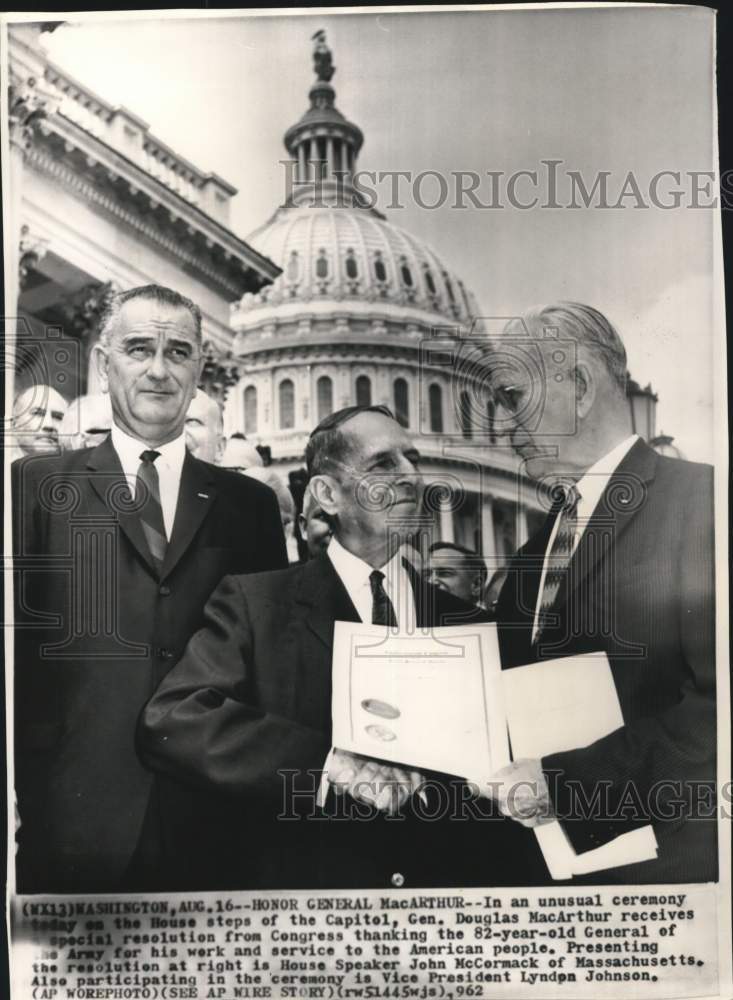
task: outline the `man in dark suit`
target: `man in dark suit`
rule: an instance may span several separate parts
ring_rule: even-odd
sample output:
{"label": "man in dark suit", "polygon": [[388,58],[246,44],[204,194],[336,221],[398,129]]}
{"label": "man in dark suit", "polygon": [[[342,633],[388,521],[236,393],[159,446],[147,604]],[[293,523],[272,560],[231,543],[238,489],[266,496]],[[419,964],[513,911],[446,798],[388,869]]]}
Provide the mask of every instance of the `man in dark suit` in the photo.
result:
{"label": "man in dark suit", "polygon": [[275,498],[267,487],[193,458],[184,447],[184,420],[201,371],[201,317],[197,306],[175,292],[152,284],[117,295],[103,324],[96,357],[103,388],[111,397],[114,421],[110,436],[100,445],[54,457],[27,457],[13,465],[16,618],[15,685],[16,782],[21,820],[18,878],[19,891],[108,891],[152,889],[166,885],[160,863],[167,841],[192,813],[189,795],[171,783],[156,783],[136,757],[134,738],[138,713],[201,622],[204,603],[224,575],[286,566],[284,542]]}
{"label": "man in dark suit", "polygon": [[[595,309],[576,303],[558,303],[507,325],[493,382],[503,430],[524,462],[525,474],[545,486],[554,503],[544,526],[516,555],[498,601],[498,615],[503,668],[600,650],[608,654],[625,725],[590,745],[532,761],[518,761],[496,776],[505,810],[510,787],[526,782],[516,804],[527,827],[558,815],[577,853],[596,847],[641,824],[651,822],[658,842],[658,859],[596,873],[587,881],[630,882],[704,881],[716,878],[715,771],[715,643],[712,467],[659,456],[638,435],[629,434],[625,350],[612,324]],[[531,401],[543,399],[539,417]],[[525,376],[530,369],[536,373],[536,385]]]}
{"label": "man in dark suit", "polygon": [[[437,780],[428,782],[430,792],[442,798],[443,819],[434,819],[442,805],[413,795],[422,778],[410,770],[331,751],[331,676],[334,621],[361,621],[408,628],[482,621],[481,612],[422,580],[400,553],[401,534],[416,527],[423,487],[413,440],[384,407],[351,407],[330,416],[313,431],[306,455],[314,499],[327,515],[335,533],[325,553],[283,572],[225,579],[207,604],[205,626],[191,640],[182,659],[165,679],[140,718],[140,755],[155,769],[228,795],[241,817],[220,829],[220,842],[210,859],[223,867],[198,876],[198,887],[277,888],[322,888],[462,885],[469,876],[486,884],[509,873],[506,850],[500,847],[499,834],[514,828],[500,817],[486,824],[450,820],[448,796],[466,788],[459,780],[451,789]],[[323,767],[341,798],[331,797],[324,812],[316,806],[316,792]],[[478,826],[497,830],[494,839],[482,839],[482,864],[470,848]],[[420,819],[426,808],[434,820]]]}

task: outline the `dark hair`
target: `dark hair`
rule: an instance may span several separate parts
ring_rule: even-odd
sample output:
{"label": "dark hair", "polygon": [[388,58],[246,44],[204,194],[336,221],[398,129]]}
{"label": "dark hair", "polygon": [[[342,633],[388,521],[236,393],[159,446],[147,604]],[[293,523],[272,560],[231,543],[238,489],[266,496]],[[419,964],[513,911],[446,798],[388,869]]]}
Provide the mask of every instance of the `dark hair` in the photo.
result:
{"label": "dark hair", "polygon": [[483,576],[487,575],[486,566],[483,559],[479,553],[459,544],[450,542],[436,542],[429,547],[429,555],[442,550],[448,550],[457,552],[462,556],[468,568],[482,574]]}
{"label": "dark hair", "polygon": [[335,411],[322,420],[311,433],[304,453],[309,477],[322,474],[329,468],[344,461],[350,447],[350,443],[342,428],[345,423],[360,413],[369,412],[380,413],[394,420],[394,415],[388,407],[383,405],[358,406],[354,405]]}
{"label": "dark hair", "polygon": [[202,320],[200,308],[191,300],[172,289],[155,284],[148,284],[117,293],[111,297],[105,309],[100,326],[100,339],[103,343],[107,343],[111,332],[117,322],[121,310],[126,302],[136,299],[140,299],[157,302],[175,308],[187,309],[194,321],[197,338],[200,342],[202,335]]}

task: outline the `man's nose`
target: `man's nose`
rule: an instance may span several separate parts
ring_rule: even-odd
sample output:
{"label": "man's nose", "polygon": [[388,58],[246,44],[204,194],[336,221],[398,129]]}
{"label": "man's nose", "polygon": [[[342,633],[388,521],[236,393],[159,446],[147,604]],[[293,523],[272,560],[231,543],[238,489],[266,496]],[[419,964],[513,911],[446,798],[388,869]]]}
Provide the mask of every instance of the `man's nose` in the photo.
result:
{"label": "man's nose", "polygon": [[403,455],[400,459],[398,466],[398,474],[403,481],[408,481],[415,485],[416,489],[421,488],[422,482],[422,478],[417,464],[408,457]]}
{"label": "man's nose", "polygon": [[163,345],[159,345],[152,358],[147,373],[150,377],[156,380],[163,380],[168,377],[169,373],[165,358]]}

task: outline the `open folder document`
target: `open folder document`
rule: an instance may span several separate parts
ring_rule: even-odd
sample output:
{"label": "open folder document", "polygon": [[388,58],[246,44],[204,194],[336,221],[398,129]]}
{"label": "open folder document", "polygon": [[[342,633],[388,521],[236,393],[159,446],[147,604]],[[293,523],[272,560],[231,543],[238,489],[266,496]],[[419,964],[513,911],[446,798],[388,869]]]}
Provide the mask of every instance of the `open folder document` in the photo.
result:
{"label": "open folder document", "polygon": [[[553,753],[584,747],[622,726],[624,722],[611,669],[604,653],[545,661],[503,672],[505,708],[514,758],[540,758]],[[534,828],[535,833],[552,878],[561,879],[655,858],[657,845],[651,826],[644,826],[622,835],[599,848],[577,855],[558,821]]]}
{"label": "open folder document", "polygon": [[463,777],[476,774],[489,775],[510,762],[502,694],[502,682],[496,628],[490,625],[437,628],[412,634],[392,634],[386,627],[355,623],[336,622],[334,636],[332,713],[334,746],[357,754],[403,764],[419,770],[430,770]]}

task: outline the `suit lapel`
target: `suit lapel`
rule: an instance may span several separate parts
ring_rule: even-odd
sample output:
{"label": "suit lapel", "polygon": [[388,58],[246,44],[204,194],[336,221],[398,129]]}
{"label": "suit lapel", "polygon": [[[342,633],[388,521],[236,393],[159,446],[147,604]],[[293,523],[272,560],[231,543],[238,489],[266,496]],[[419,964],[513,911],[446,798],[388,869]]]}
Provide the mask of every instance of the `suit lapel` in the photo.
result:
{"label": "suit lapel", "polygon": [[128,484],[116,451],[112,445],[111,438],[107,438],[91,452],[87,461],[91,486],[108,512],[112,514],[130,543],[152,573],[157,574],[154,561],[147,544],[141,524],[133,504]]}
{"label": "suit lapel", "polygon": [[634,444],[611,477],[587,525],[568,568],[566,580],[559,592],[555,607],[562,607],[571,595],[580,587],[605,556],[611,545],[615,546],[623,533],[645,502],[647,485],[655,476],[657,454],[641,439]]}
{"label": "suit lapel", "polygon": [[327,555],[323,554],[305,565],[303,572],[300,587],[296,600],[305,607],[305,622],[307,626],[330,651],[333,644],[334,622],[338,620],[354,622],[359,622],[360,618],[345,588]]}
{"label": "suit lapel", "polygon": [[161,580],[169,575],[188,548],[213,504],[218,492],[215,484],[214,475],[207,464],[196,459],[186,450],[183,464],[173,528],[161,571]]}

